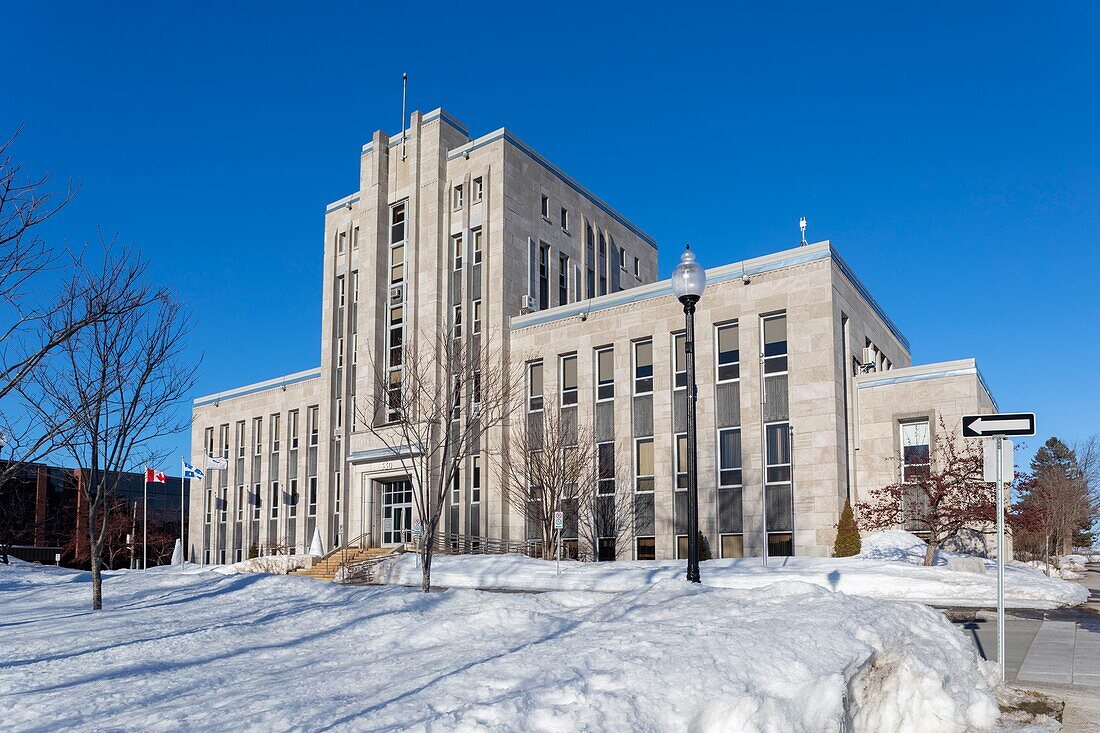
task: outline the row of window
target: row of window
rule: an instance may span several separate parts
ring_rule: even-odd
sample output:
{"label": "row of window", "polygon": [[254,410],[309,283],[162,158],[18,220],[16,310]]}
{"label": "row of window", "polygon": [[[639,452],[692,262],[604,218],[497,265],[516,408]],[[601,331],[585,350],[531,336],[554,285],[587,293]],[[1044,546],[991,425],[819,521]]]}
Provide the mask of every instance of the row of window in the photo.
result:
{"label": "row of window", "polygon": [[[477,227],[470,230],[468,260],[474,265],[481,265],[483,256],[483,231],[481,227]],[[453,266],[454,271],[460,271],[467,255],[466,249],[467,239],[461,234],[452,235],[452,245],[451,249]]]}
{"label": "row of window", "polygon": [[[227,423],[220,426],[220,450],[215,453],[215,435],[213,426],[205,428],[205,453],[210,456],[220,456],[227,459],[231,456],[229,436],[230,425]],[[277,453],[281,450],[282,444],[281,432],[282,414],[276,413],[270,416],[268,437],[270,452]],[[289,448],[293,450],[299,448],[299,410],[290,410],[287,414]],[[309,406],[307,410],[307,426],[310,446],[317,446],[319,439],[318,406]],[[256,456],[262,455],[263,449],[263,417],[254,417],[252,421],[252,453]],[[246,457],[246,420],[241,420],[236,423],[235,436],[236,458]]]}
{"label": "row of window", "polygon": [[[483,200],[484,194],[484,184],[483,177],[474,177],[471,182],[470,187],[470,195],[471,203],[479,203]],[[465,184],[456,184],[452,190],[452,209],[459,210],[463,208],[465,204],[466,192]]]}

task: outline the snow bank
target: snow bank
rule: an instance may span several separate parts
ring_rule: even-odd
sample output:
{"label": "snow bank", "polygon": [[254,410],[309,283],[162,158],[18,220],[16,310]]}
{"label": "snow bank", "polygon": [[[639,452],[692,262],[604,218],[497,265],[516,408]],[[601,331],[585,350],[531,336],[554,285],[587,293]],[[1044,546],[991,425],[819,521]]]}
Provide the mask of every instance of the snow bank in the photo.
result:
{"label": "snow bank", "polygon": [[264,573],[285,575],[294,570],[306,567],[307,563],[311,558],[305,555],[272,555],[258,557],[227,565],[194,566],[198,568],[226,575],[231,575],[243,573]]}
{"label": "snow bank", "polygon": [[354,587],[265,574],[125,573],[107,575],[104,587],[105,612],[88,613],[89,588],[78,572],[67,572],[70,583],[34,567],[1,574],[7,630],[0,676],[5,731],[84,729],[121,730],[481,730],[526,731],[603,730],[641,731],[946,732],[989,729],[998,723],[993,668],[979,659],[972,644],[939,613],[919,605],[848,596],[803,583],[734,591],[665,580],[617,594],[575,591],[540,594],[507,594],[454,590],[425,595],[402,587]]}
{"label": "snow bank", "polygon": [[[925,567],[913,561],[874,560],[867,556],[848,558],[773,558],[768,568],[762,567],[760,558],[722,559],[701,562],[702,583],[715,587],[751,589],[795,582],[807,583],[843,593],[889,600],[911,600],[940,606],[993,606],[996,601],[996,564],[987,560],[985,574],[949,570],[944,566]],[[561,562],[562,574],[555,574],[555,563],[516,555],[496,556],[439,556],[433,559],[432,583],[443,587],[518,590],[588,590],[618,592],[639,589],[664,580],[682,578],[685,568],[683,560],[647,561],[620,561],[605,563]],[[1083,586],[1053,578],[1022,564],[1006,566],[1006,605],[1017,608],[1052,608],[1085,603],[1089,593]],[[420,585],[420,572],[415,555],[409,554],[381,566],[374,575],[381,582],[405,585]],[[912,557],[918,550],[907,547],[885,546],[878,549],[873,541],[870,551],[890,556]],[[923,562],[923,542],[918,551]]]}

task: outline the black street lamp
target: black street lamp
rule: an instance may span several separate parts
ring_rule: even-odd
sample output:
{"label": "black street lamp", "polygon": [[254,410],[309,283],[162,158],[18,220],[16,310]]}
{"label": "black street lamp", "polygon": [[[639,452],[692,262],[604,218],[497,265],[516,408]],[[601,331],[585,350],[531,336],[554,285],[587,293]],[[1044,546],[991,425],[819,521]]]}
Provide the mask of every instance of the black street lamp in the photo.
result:
{"label": "black street lamp", "polygon": [[685,349],[687,380],[686,410],[687,416],[687,432],[688,554],[687,581],[700,583],[698,535],[698,499],[696,433],[696,407],[697,395],[695,374],[694,339],[694,318],[695,308],[705,289],[706,277],[704,269],[699,265],[690,249],[690,245],[686,245],[679,264],[672,273],[672,287],[676,296],[683,305],[686,320]]}

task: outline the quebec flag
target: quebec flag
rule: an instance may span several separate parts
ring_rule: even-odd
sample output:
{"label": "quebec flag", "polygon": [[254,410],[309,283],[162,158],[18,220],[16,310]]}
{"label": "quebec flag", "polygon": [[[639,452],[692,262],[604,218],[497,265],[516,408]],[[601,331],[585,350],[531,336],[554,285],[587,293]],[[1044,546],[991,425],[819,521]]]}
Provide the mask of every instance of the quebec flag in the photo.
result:
{"label": "quebec flag", "polygon": [[202,480],[205,476],[204,472],[186,461],[182,461],[182,470],[183,478],[188,479],[197,479]]}

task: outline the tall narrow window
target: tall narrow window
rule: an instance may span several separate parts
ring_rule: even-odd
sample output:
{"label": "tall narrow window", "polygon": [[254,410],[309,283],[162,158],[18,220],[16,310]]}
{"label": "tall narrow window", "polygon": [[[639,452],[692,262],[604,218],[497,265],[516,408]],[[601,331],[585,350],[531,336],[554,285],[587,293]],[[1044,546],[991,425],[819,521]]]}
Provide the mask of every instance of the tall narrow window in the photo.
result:
{"label": "tall narrow window", "polygon": [[452,239],[453,264],[454,270],[461,270],[463,261],[463,239],[462,235],[455,235]]}
{"label": "tall narrow window", "polygon": [[244,420],[236,422],[236,435],[237,457],[243,459],[246,455],[246,437],[245,432],[246,424]]}
{"label": "tall narrow window", "polygon": [[290,443],[291,450],[299,448],[298,410],[293,410],[288,413],[288,427]]}
{"label": "tall narrow window", "polygon": [[471,459],[470,501],[473,505],[481,501],[482,477],[480,455],[473,455]]}
{"label": "tall narrow window", "polygon": [[462,334],[462,308],[461,303],[452,307],[452,334],[454,338],[461,338]]}
{"label": "tall narrow window", "polygon": [[674,389],[686,388],[687,383],[686,348],[686,338],[684,333],[673,334],[673,357]]}
{"label": "tall narrow window", "polygon": [[308,493],[307,514],[310,516],[315,516],[317,511],[317,495],[318,481],[317,476],[310,476],[308,479]]}
{"label": "tall narrow window", "polygon": [[454,186],[453,193],[453,208],[456,210],[462,209],[464,202],[464,195],[463,186],[461,184]]}
{"label": "tall narrow window", "polygon": [[395,244],[399,242],[404,242],[406,238],[406,206],[405,201],[392,206],[390,212],[390,244]]}
{"label": "tall narrow window", "polygon": [[297,489],[297,479],[291,479],[289,483],[288,510],[288,516],[292,518],[297,516],[297,510],[299,499],[299,495]]}
{"label": "tall narrow window", "polygon": [[230,452],[230,437],[229,424],[224,424],[220,427],[221,439],[221,453],[222,457],[228,459]]}
{"label": "tall narrow window", "polygon": [[559,255],[558,301],[558,305],[566,305],[569,301],[568,293],[569,273],[569,256],[561,252]]}
{"label": "tall narrow window", "polygon": [[780,314],[763,318],[764,366],[765,374],[783,373],[788,371],[787,323],[786,314]]}
{"label": "tall narrow window", "polygon": [[606,239],[603,232],[599,232],[599,295],[604,295],[608,293],[607,286],[608,258]]}
{"label": "tall narrow window", "polygon": [[575,354],[560,357],[561,406],[565,406],[576,405],[578,401],[578,391],[577,358]]}
{"label": "tall narrow window", "polygon": [[591,224],[586,224],[585,229],[586,251],[586,260],[585,264],[587,269],[586,276],[586,293],[588,298],[592,298],[596,296],[595,273],[595,261],[594,234]]}
{"label": "tall narrow window", "polygon": [[471,332],[476,335],[481,333],[482,318],[481,307],[482,300],[477,299],[472,301],[471,306],[472,311],[471,316]]}
{"label": "tall narrow window", "polygon": [[391,208],[390,285],[388,300],[388,323],[386,341],[386,419],[391,421],[397,419],[400,409],[403,375],[403,359],[405,288],[405,203],[403,202]]}
{"label": "tall narrow window", "polygon": [[472,186],[472,202],[475,203],[482,201],[484,193],[483,178],[481,177],[477,177],[473,179]]}
{"label": "tall narrow window", "polygon": [[597,384],[596,391],[597,401],[609,400],[614,398],[614,352],[612,347],[596,350],[596,370]]}
{"label": "tall narrow window", "polygon": [[542,217],[549,220],[550,203],[549,198],[546,194],[541,195],[540,208],[540,212]]}
{"label": "tall narrow window", "polygon": [[635,440],[635,491],[643,493],[654,491],[654,449],[652,437]]}
{"label": "tall narrow window", "polygon": [[613,495],[615,491],[615,451],[613,442],[602,442],[597,445],[598,478],[597,495]]}
{"label": "tall narrow window", "polygon": [[737,323],[733,323],[716,326],[716,334],[717,382],[733,381],[739,378],[739,340]]}
{"label": "tall narrow window", "polygon": [[549,271],[550,249],[549,245],[544,242],[540,242],[539,261],[539,267],[538,274],[539,280],[538,285],[539,309],[545,309],[549,308]]}
{"label": "tall narrow window", "polygon": [[483,232],[481,228],[476,228],[471,231],[472,243],[472,265],[480,265],[482,261],[483,237]]}
{"label": "tall narrow window", "polygon": [[279,505],[280,501],[279,492],[279,481],[272,481],[270,490],[269,513],[270,519],[277,519],[279,512]]}
{"label": "tall narrow window", "polygon": [[528,412],[542,411],[543,407],[543,363],[540,361],[528,364],[527,384],[528,390]]}
{"label": "tall narrow window", "polygon": [[258,456],[262,454],[262,418],[257,417],[253,419],[253,440],[254,446],[253,455]]}
{"label": "tall narrow window", "polygon": [[640,259],[636,255],[633,259],[633,268],[634,276],[640,279],[641,275],[640,270]]}
{"label": "tall narrow window", "polygon": [[675,437],[675,490],[687,490],[687,438],[686,434],[677,434]]}
{"label": "tall narrow window", "polygon": [[568,210],[564,206],[560,210],[560,225],[562,230],[568,233],[569,229],[569,214]]}
{"label": "tall narrow window", "polygon": [[280,414],[276,413],[271,415],[270,419],[271,447],[271,453],[277,453],[280,451],[280,446],[281,442],[280,437]]}
{"label": "tall narrow window", "polygon": [[352,251],[357,250],[359,246],[359,227],[357,226],[353,228],[352,239]]}
{"label": "tall narrow window", "polygon": [[237,487],[235,515],[236,521],[241,522],[244,518],[245,496],[245,488],[243,484],[239,484]]}
{"label": "tall narrow window", "polygon": [[740,429],[733,428],[720,430],[718,434],[719,452],[719,485],[723,487],[734,487],[742,485],[742,465]]}
{"label": "tall narrow window", "polygon": [[900,424],[900,432],[902,468],[902,482],[907,483],[927,478],[930,472],[930,433],[928,420],[905,421]]}
{"label": "tall narrow window", "polygon": [[318,407],[316,406],[312,406],[308,408],[308,428],[310,433],[309,438],[309,446],[317,446],[319,438]]}
{"label": "tall narrow window", "polygon": [[652,340],[648,339],[643,341],[634,342],[634,395],[651,394],[653,387],[653,363]]}
{"label": "tall narrow window", "polygon": [[262,511],[262,487],[261,483],[257,482],[253,486],[253,494],[252,498],[253,510],[252,517],[255,522],[261,519]]}
{"label": "tall narrow window", "polygon": [[337,236],[337,251],[339,254],[343,254],[345,250],[346,232],[339,232]]}

